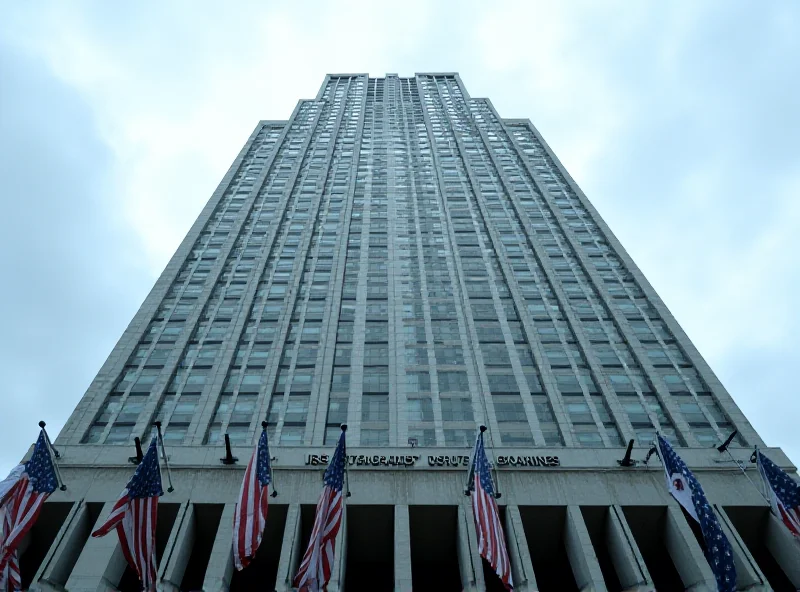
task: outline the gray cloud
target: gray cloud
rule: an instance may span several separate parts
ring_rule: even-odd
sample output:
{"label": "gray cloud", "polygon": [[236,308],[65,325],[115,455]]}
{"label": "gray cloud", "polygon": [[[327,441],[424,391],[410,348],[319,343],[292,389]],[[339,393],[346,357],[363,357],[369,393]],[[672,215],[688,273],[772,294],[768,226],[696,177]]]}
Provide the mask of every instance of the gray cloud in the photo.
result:
{"label": "gray cloud", "polygon": [[138,240],[119,220],[115,212],[114,185],[107,172],[112,162],[108,148],[96,135],[90,107],[69,87],[57,81],[43,64],[0,45],[0,192],[3,214],[0,220],[0,276],[4,279],[0,297],[0,308],[3,312],[0,374],[3,378],[3,409],[0,436],[0,474],[18,461],[36,437],[38,419],[47,420],[52,436],[56,435],[141,301],[153,280],[137,262]]}

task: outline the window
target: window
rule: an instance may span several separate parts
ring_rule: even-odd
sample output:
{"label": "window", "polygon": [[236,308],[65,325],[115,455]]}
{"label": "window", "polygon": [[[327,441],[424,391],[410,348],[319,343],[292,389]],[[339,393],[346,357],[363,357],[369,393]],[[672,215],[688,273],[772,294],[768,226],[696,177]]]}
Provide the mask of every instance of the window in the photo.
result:
{"label": "window", "polygon": [[388,392],[390,387],[390,381],[388,372],[388,368],[382,367],[366,367],[364,370],[362,386],[363,392],[368,393],[379,393]]}
{"label": "window", "polygon": [[442,417],[443,421],[466,421],[470,422],[474,421],[472,403],[469,398],[448,398],[441,398]]}
{"label": "window", "polygon": [[361,446],[388,446],[389,442],[389,434],[388,430],[382,429],[361,429]]}
{"label": "window", "polygon": [[490,374],[487,376],[489,384],[490,390],[493,393],[519,393],[519,388],[515,376],[511,373],[507,373],[503,374]]}
{"label": "window", "polygon": [[381,422],[388,422],[389,418],[389,410],[388,395],[380,395],[364,394],[362,400],[362,422],[372,421]]}
{"label": "window", "polygon": [[332,377],[331,392],[349,392],[350,388],[350,374],[349,369],[345,369],[335,368]]}
{"label": "window", "polygon": [[474,430],[464,429],[444,429],[445,443],[447,446],[456,447],[471,447],[474,443],[475,437]]}
{"label": "window", "polygon": [[534,441],[529,428],[526,424],[518,424],[516,425],[506,425],[500,426],[500,436],[502,444],[506,446],[534,446]]}
{"label": "window", "polygon": [[328,404],[328,414],[326,423],[329,425],[339,426],[342,424],[347,422],[348,399],[344,398],[330,398]]}
{"label": "window", "polygon": [[573,424],[594,424],[594,420],[588,403],[582,395],[580,396],[564,396],[563,399],[565,408],[570,419]]}
{"label": "window", "polygon": [[520,395],[507,395],[497,395],[492,397],[496,416],[498,422],[507,422],[524,421],[526,417],[524,407]]}
{"label": "window", "polygon": [[445,371],[441,372],[438,372],[438,383],[440,392],[460,392],[467,391],[469,388],[468,378],[466,372],[451,371]]}
{"label": "window", "polygon": [[293,394],[288,397],[284,418],[284,424],[304,424],[306,423],[309,406],[309,395],[295,395]]}
{"label": "window", "polygon": [[464,363],[463,353],[461,347],[453,346],[443,346],[437,345],[435,348],[436,363],[439,365],[463,365]]}
{"label": "window", "polygon": [[408,372],[406,375],[406,391],[412,393],[421,391],[426,392],[431,390],[430,374],[427,372]]}
{"label": "window", "polygon": [[483,356],[485,365],[490,366],[510,366],[510,359],[507,347],[503,344],[482,343],[480,346]]}
{"label": "window", "polygon": [[249,424],[255,412],[257,396],[255,395],[240,395],[236,399],[234,405],[231,418],[231,423],[245,423]]}
{"label": "window", "polygon": [[407,401],[408,421],[433,421],[434,419],[431,399],[427,398],[409,399]]}

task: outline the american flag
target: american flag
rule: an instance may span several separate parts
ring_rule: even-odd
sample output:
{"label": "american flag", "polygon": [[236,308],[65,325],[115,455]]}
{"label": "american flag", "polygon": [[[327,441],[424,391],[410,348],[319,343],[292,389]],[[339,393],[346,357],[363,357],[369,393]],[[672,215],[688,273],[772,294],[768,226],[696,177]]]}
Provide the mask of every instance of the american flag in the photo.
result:
{"label": "american flag", "polygon": [[343,430],[333,456],[324,475],[324,486],[315,511],[315,519],[309,543],[293,583],[299,592],[318,592],[325,589],[331,576],[335,552],[335,540],[342,522],[343,504],[342,494],[346,461],[345,431]]}
{"label": "american flag", "polygon": [[17,548],[22,540],[35,523],[45,501],[58,485],[58,481],[46,436],[43,429],[39,435],[31,458],[25,463],[15,468],[6,480],[0,484],[0,518],[2,518],[0,545],[0,591],[18,590],[21,586]]}
{"label": "american flag", "polygon": [[732,549],[711,506],[708,502],[700,484],[686,465],[663,437],[658,435],[658,448],[665,472],[668,491],[700,525],[705,545],[705,554],[716,580],[718,592],[734,592],[736,588],[736,574]]}
{"label": "american flag", "polygon": [[136,571],[144,590],[148,592],[156,591],[156,527],[158,499],[163,493],[157,447],[157,440],[154,436],[148,449],[137,469],[118,499],[105,523],[92,533],[92,537],[103,537],[116,528],[124,556],[131,567]]}
{"label": "american flag", "polygon": [[769,493],[770,504],[775,515],[779,516],[789,531],[796,537],[800,537],[800,485],[758,450],[756,455],[758,468]]}
{"label": "american flag", "polygon": [[478,541],[478,549],[480,554],[491,566],[500,579],[507,590],[511,590],[513,586],[511,568],[505,540],[495,497],[495,490],[490,471],[490,465],[485,450],[483,440],[483,433],[479,432],[473,454],[473,459],[470,473],[472,480],[470,486],[473,510]]}
{"label": "american flag", "polygon": [[265,525],[268,507],[268,487],[271,482],[271,474],[270,459],[266,429],[264,429],[245,472],[234,517],[233,540],[233,550],[234,562],[237,570],[242,570],[251,562],[260,544]]}

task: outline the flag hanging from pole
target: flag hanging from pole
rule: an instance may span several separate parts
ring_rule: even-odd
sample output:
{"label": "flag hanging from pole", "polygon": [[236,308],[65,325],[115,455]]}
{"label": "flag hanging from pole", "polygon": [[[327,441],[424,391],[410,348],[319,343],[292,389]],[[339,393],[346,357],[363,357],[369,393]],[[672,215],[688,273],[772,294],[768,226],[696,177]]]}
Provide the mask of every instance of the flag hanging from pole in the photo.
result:
{"label": "flag hanging from pole", "polygon": [[48,443],[43,428],[36,442],[31,458],[26,462],[14,468],[8,477],[0,483],[0,591],[17,590],[21,586],[17,550],[22,540],[36,522],[45,501],[58,486],[58,479]]}
{"label": "flag hanging from pole", "polygon": [[342,522],[343,504],[343,489],[346,460],[345,430],[343,429],[338,443],[324,476],[324,484],[321,496],[316,507],[314,524],[308,546],[292,585],[300,592],[318,592],[325,589],[331,576],[335,554],[335,540]]}
{"label": "flag hanging from pole", "polygon": [[478,541],[479,554],[487,561],[498,576],[507,590],[512,590],[513,586],[510,562],[495,496],[495,490],[490,471],[490,465],[485,451],[483,439],[483,432],[479,431],[473,453],[472,464],[470,468],[471,482],[469,486],[471,493],[473,511]]}
{"label": "flag hanging from pole", "polygon": [[788,530],[796,537],[800,537],[800,485],[762,453],[757,450],[756,458],[759,471],[768,491],[770,503],[773,513],[780,518]]}
{"label": "flag hanging from pole", "polygon": [[131,567],[136,571],[145,592],[154,592],[156,588],[156,528],[158,500],[163,493],[157,447],[157,439],[154,435],[147,451],[126,487],[120,495],[105,523],[92,533],[92,537],[101,537],[116,529],[125,558]]}
{"label": "flag hanging from pole", "polygon": [[713,509],[709,503],[699,482],[666,440],[658,434],[658,450],[665,472],[668,491],[700,526],[704,541],[706,558],[716,579],[718,592],[734,592],[736,588],[736,574],[732,549],[724,533]]}
{"label": "flag hanging from pole", "polygon": [[264,428],[245,472],[234,516],[233,539],[233,549],[234,563],[237,570],[242,570],[249,564],[255,555],[262,539],[267,514],[269,494],[268,489],[271,482],[271,472],[267,433],[266,428]]}

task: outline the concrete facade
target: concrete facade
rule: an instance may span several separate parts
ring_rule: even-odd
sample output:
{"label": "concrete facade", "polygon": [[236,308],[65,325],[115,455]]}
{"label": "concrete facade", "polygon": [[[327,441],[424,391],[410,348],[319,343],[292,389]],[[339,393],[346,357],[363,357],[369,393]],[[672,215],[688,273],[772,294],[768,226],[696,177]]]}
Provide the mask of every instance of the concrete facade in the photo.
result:
{"label": "concrete facade", "polygon": [[[165,590],[288,590],[306,543],[325,465],[342,423],[347,422],[350,490],[330,590],[496,590],[498,584],[479,558],[469,499],[463,492],[470,449],[478,425],[485,423],[517,590],[567,591],[715,590],[714,580],[695,531],[667,492],[658,458],[642,463],[657,430],[667,436],[704,486],[734,547],[740,590],[800,590],[800,548],[771,514],[754,485],[758,475],[748,460],[753,446],[766,446],[602,219],[529,120],[502,119],[487,99],[471,99],[457,74],[435,73],[406,78],[344,74],[327,76],[315,100],[301,101],[288,120],[260,122],[55,441],[67,490],[53,494],[22,558],[23,583],[33,590],[136,590],[115,537],[90,539],[91,527],[106,516],[132,471],[133,437],[148,437],[153,420],[162,421],[176,491],[161,498],[158,538],[160,586]],[[264,541],[254,564],[236,574],[231,557],[232,516],[244,468],[266,419],[278,496],[271,501]],[[735,463],[713,448],[734,430]],[[765,449],[774,462],[794,473],[795,468],[779,449]],[[222,465],[226,432],[239,463]],[[634,441],[633,467],[619,466],[627,441]]]}

